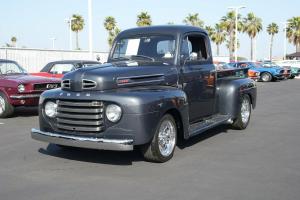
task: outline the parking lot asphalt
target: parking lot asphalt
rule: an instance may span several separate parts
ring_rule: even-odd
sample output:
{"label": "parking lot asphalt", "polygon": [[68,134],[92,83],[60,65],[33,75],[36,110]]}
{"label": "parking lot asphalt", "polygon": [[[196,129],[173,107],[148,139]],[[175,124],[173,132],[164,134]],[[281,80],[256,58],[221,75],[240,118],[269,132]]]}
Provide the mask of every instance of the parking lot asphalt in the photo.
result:
{"label": "parking lot asphalt", "polygon": [[300,80],[289,80],[280,82],[258,83],[258,98],[257,107],[253,113],[249,127],[243,131],[232,130],[225,126],[219,127],[206,132],[187,141],[183,147],[176,149],[174,158],[166,163],[160,164],[145,162],[138,151],[130,152],[116,152],[80,149],[62,149],[54,145],[49,145],[30,139],[30,129],[38,126],[38,118],[34,109],[18,112],[13,118],[5,119],[0,119],[0,200],[27,200],[68,199],[77,200],[102,199],[127,199],[136,200],[172,199],[237,200],[297,200],[300,196]]}

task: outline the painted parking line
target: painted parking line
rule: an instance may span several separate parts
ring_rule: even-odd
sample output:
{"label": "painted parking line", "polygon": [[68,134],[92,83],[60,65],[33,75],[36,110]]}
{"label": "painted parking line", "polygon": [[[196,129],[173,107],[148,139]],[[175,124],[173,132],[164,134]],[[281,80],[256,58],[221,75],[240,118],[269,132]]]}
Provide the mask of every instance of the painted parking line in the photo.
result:
{"label": "painted parking line", "polygon": [[0,122],[0,125],[4,125],[4,123]]}

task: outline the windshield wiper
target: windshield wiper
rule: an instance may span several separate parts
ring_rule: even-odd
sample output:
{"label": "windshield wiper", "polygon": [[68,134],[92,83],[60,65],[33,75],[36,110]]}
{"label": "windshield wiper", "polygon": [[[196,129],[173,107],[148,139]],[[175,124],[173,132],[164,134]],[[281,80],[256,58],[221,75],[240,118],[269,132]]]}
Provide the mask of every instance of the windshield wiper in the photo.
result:
{"label": "windshield wiper", "polygon": [[142,58],[150,60],[154,62],[156,60],[152,57],[143,55],[133,55],[130,57],[134,59],[135,58]]}

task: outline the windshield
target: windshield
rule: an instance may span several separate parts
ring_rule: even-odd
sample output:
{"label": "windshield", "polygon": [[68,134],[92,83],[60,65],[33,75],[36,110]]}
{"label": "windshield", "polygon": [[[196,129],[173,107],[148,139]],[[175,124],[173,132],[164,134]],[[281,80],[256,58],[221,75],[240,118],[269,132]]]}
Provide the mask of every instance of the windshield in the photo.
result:
{"label": "windshield", "polygon": [[122,60],[133,60],[149,62],[161,62],[169,64],[173,64],[175,57],[175,39],[173,36],[161,35],[151,35],[149,36],[142,36],[131,38],[122,38],[117,41],[114,51],[112,55],[112,59],[117,61]]}
{"label": "windshield", "polygon": [[26,74],[26,71],[16,63],[14,62],[0,62],[0,74],[4,75],[8,75],[13,74],[11,75],[18,74]]}

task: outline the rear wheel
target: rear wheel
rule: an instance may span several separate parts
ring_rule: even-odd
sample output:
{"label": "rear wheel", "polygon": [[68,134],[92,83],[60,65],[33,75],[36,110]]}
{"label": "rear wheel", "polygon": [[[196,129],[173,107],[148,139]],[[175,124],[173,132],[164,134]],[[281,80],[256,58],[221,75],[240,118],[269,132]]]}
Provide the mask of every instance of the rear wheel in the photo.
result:
{"label": "rear wheel", "polygon": [[177,130],[176,123],[174,119],[171,114],[165,114],[161,119],[158,125],[154,136],[152,140],[149,144],[144,145],[142,148],[142,152],[146,160],[154,162],[165,162],[171,159],[173,156],[177,141]]}
{"label": "rear wheel", "polygon": [[232,124],[233,128],[241,130],[246,128],[248,125],[250,120],[251,114],[251,103],[249,95],[243,95],[241,101],[240,107],[239,108],[239,112],[237,117]]}
{"label": "rear wheel", "polygon": [[4,118],[8,117],[13,114],[14,110],[14,108],[9,102],[5,94],[4,94],[0,92],[0,118]]}
{"label": "rear wheel", "polygon": [[266,72],[265,72],[261,74],[261,80],[264,82],[270,82],[272,79],[272,75],[270,73]]}

